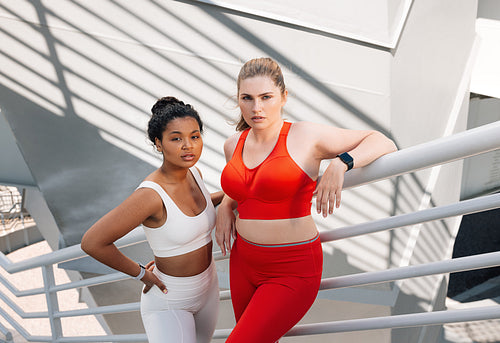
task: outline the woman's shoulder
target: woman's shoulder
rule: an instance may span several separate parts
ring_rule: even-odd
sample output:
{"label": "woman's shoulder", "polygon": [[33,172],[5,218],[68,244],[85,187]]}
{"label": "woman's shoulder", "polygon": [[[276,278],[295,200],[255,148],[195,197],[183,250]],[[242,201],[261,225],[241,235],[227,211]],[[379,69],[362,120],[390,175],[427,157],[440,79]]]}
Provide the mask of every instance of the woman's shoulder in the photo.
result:
{"label": "woman's shoulder", "polygon": [[292,123],[290,130],[290,135],[293,137],[297,137],[297,139],[313,139],[318,137],[318,133],[324,130],[325,125],[307,121],[301,121]]}
{"label": "woman's shoulder", "polygon": [[160,171],[157,169],[156,169],[148,175],[142,180],[141,184],[146,182],[152,182],[158,184],[160,183]]}
{"label": "woman's shoulder", "polygon": [[136,189],[135,193],[139,193],[143,197],[153,198],[158,201],[159,193],[165,189],[162,183],[160,176],[158,175],[159,171],[155,170],[150,174],[143,179],[139,184]]}
{"label": "woman's shoulder", "polygon": [[293,122],[291,127],[295,130],[299,130],[302,132],[311,132],[313,133],[318,130],[318,129],[327,127],[330,128],[334,128],[332,126],[313,122],[307,121],[299,121],[297,122]]}
{"label": "woman's shoulder", "polygon": [[238,132],[234,134],[227,138],[224,144],[224,152],[227,158],[230,159],[237,145],[242,132]]}
{"label": "woman's shoulder", "polygon": [[243,131],[240,131],[233,134],[226,139],[225,144],[228,144],[237,143]]}

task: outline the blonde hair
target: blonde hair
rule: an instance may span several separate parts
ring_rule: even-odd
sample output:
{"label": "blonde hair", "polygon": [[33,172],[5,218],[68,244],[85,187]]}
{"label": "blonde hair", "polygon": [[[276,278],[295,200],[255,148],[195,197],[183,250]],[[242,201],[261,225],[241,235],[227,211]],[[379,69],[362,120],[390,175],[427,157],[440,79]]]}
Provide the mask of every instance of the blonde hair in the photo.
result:
{"label": "blonde hair", "polygon": [[[252,77],[261,76],[269,77],[280,90],[282,96],[285,96],[286,88],[283,75],[280,67],[277,62],[268,57],[264,58],[257,58],[247,61],[242,67],[239,73],[237,81],[237,85],[238,97],[239,95],[241,81]],[[243,131],[249,127],[241,114],[239,120],[236,125],[236,131]]]}

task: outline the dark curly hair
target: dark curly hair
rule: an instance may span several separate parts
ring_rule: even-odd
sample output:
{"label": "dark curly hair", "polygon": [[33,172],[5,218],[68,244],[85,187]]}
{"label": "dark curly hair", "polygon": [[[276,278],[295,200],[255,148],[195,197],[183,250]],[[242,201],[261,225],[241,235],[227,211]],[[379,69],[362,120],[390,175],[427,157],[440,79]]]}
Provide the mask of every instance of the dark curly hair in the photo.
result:
{"label": "dark curly hair", "polygon": [[155,137],[162,141],[162,135],[167,125],[173,120],[178,118],[191,117],[195,119],[198,123],[201,134],[203,131],[203,124],[198,113],[190,104],[186,104],[176,98],[171,96],[159,98],[153,106],[151,110],[152,114],[148,124],[148,136],[152,143],[155,144]]}

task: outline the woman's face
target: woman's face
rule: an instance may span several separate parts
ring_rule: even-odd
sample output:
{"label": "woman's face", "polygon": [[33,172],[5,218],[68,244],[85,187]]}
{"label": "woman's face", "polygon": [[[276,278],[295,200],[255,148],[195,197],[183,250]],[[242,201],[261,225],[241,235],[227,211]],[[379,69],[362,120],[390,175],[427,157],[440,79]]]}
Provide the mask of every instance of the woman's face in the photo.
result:
{"label": "woman's face", "polygon": [[243,118],[250,127],[254,128],[265,127],[269,125],[281,120],[281,114],[282,108],[286,102],[287,92],[281,94],[280,88],[276,86],[270,78],[265,76],[255,76],[257,77],[248,78],[241,81],[239,89],[238,102]]}
{"label": "woman's face", "polygon": [[155,140],[157,149],[162,152],[164,159],[164,163],[177,167],[186,168],[192,167],[200,158],[203,146],[202,138],[198,122],[193,117],[185,117],[181,118],[176,118],[168,123],[163,133],[161,142],[157,137]]}

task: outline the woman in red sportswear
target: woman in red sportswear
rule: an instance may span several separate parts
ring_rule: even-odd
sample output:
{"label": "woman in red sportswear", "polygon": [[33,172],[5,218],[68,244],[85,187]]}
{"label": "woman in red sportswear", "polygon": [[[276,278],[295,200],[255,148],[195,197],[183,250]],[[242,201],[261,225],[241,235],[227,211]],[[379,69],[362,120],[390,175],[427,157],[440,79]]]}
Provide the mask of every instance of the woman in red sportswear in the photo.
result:
{"label": "woman in red sportswear", "polygon": [[[363,167],[383,155],[396,150],[394,143],[380,132],[369,130],[349,130],[306,122],[289,123],[282,120],[281,113],[287,99],[287,92],[280,66],[271,58],[260,58],[247,61],[240,71],[237,82],[239,107],[241,111],[241,117],[237,126],[237,133],[227,139],[224,148],[227,164],[222,173],[221,182],[225,196],[218,210],[216,226],[216,239],[224,255],[230,250],[230,284],[233,307],[237,323],[226,342],[249,343],[275,343],[302,318],[314,302],[320,285],[322,269],[322,250],[317,229],[310,213],[312,197],[315,193],[317,211],[325,216],[340,204],[344,174],[348,169]],[[332,159],[320,182],[316,183],[321,160]],[[238,210],[238,217],[234,215],[233,209]],[[231,237],[235,241],[231,249]]]}

